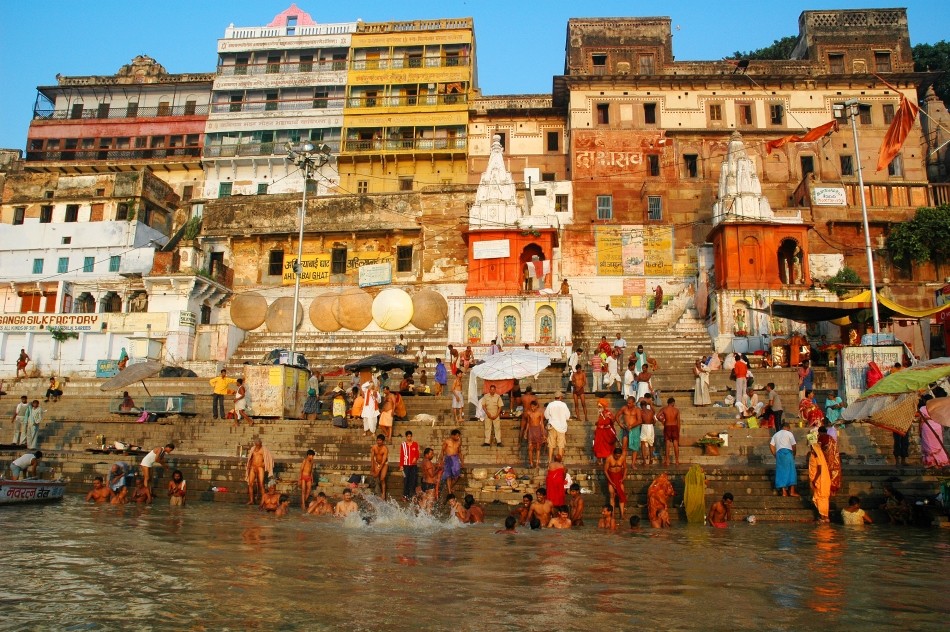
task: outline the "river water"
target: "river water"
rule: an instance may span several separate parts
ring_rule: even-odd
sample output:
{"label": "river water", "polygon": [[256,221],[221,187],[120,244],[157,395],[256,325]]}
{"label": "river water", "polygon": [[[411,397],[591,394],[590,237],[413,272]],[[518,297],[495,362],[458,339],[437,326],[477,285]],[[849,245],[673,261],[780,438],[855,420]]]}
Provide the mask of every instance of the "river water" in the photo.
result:
{"label": "river water", "polygon": [[680,526],[670,530],[600,532],[590,527],[574,530],[495,534],[498,524],[461,526],[383,506],[371,525],[353,516],[346,521],[293,514],[282,519],[240,506],[195,501],[183,508],[87,505],[73,496],[57,505],[0,508],[3,560],[0,587],[0,629],[101,630],[124,629],[151,630],[626,630],[943,630],[950,614],[946,585],[950,563],[950,531],[872,526],[865,529],[794,524],[738,523],[725,530]]}

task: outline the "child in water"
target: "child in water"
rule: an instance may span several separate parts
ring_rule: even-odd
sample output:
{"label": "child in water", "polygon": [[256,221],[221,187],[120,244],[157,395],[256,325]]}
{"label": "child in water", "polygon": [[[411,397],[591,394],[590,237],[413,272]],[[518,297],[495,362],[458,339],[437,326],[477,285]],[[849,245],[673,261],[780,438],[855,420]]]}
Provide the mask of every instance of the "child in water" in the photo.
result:
{"label": "child in water", "polygon": [[168,494],[171,506],[183,506],[185,502],[186,488],[186,484],[181,471],[176,469],[172,475],[172,479],[168,485]]}

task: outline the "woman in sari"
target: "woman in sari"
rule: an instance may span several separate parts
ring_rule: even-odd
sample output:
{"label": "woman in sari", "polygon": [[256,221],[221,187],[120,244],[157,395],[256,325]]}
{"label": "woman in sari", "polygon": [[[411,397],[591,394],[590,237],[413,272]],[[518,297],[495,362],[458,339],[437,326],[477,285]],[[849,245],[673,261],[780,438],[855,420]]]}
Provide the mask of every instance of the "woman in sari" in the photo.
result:
{"label": "woman in sari", "polygon": [[920,433],[921,455],[923,465],[928,468],[935,467],[947,467],[950,463],[946,450],[942,440],[943,436],[943,428],[940,424],[933,420],[927,406],[928,402],[933,398],[929,394],[920,399],[919,413],[920,417]]}
{"label": "woman in sari", "polygon": [[694,406],[707,406],[711,404],[709,388],[709,369],[704,362],[702,358],[696,361],[693,371],[695,377],[694,400]]}
{"label": "woman in sari", "polygon": [[598,400],[599,411],[594,436],[594,454],[600,464],[603,464],[604,460],[613,453],[617,438],[616,432],[614,428],[614,420],[613,415],[609,409],[609,403],[604,397]]}
{"label": "woman in sari", "polygon": [[829,522],[829,507],[831,492],[831,480],[828,466],[823,453],[817,442],[817,438],[810,434],[808,440],[811,448],[808,465],[809,473],[809,480],[812,493],[812,499],[819,514],[818,522]]}
{"label": "woman in sari", "polygon": [[813,398],[813,390],[807,389],[804,394],[804,398],[800,401],[799,408],[799,415],[804,422],[810,427],[817,427],[821,426],[824,418],[824,414],[815,402]]}
{"label": "woman in sari", "polygon": [[840,455],[838,447],[837,440],[830,435],[826,427],[819,428],[818,443],[821,448],[827,464],[830,478],[830,492],[833,496],[840,490],[842,482],[842,469]]}

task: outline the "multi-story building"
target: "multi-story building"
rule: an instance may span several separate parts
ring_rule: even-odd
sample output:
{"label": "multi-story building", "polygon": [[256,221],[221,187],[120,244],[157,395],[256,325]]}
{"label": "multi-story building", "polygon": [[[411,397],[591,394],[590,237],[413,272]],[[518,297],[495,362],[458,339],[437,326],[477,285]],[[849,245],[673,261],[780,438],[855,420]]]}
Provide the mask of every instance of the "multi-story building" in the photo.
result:
{"label": "multi-story building", "polygon": [[338,159],[341,192],[358,194],[417,190],[428,185],[464,184],[468,182],[467,151],[468,114],[471,100],[477,89],[474,28],[472,18],[407,21],[405,22],[359,23],[352,38],[344,111],[344,136]]}
{"label": "multi-story building", "polygon": [[[111,171],[137,171],[147,166],[158,172],[184,202],[200,195],[203,179],[201,156],[213,77],[211,73],[170,74],[152,58],[139,55],[112,76],[57,76],[56,86],[40,86],[28,135],[25,167],[27,171],[66,174],[93,174]],[[188,219],[186,212],[176,219],[176,225]]]}
{"label": "multi-story building", "polygon": [[[286,160],[288,143],[295,146],[309,142],[328,145],[334,154],[340,150],[350,41],[358,23],[318,24],[308,14],[292,4],[265,26],[251,27],[229,26],[218,43],[218,64],[203,156],[206,173],[205,198],[302,191],[303,174]],[[314,177],[320,194],[339,182],[332,165],[327,165]]]}

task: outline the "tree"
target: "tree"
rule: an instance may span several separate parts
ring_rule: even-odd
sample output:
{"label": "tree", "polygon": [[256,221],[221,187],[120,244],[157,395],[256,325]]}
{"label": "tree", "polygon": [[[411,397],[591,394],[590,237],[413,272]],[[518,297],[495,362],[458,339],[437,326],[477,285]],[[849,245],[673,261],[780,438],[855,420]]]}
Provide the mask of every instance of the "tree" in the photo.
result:
{"label": "tree", "polygon": [[914,263],[924,263],[932,260],[938,267],[950,259],[950,206],[943,205],[935,208],[927,207],[919,208],[911,221],[901,223],[894,227],[888,235],[884,246],[895,264],[906,270]]}
{"label": "tree", "polygon": [[791,59],[791,54],[795,47],[798,41],[798,36],[789,36],[775,40],[772,45],[752,51],[745,52],[735,51],[729,58],[736,59],[765,60],[786,60]]}
{"label": "tree", "polygon": [[[913,47],[912,52],[916,71],[922,72],[929,71],[942,73],[933,83],[935,94],[946,104],[950,104],[950,44],[946,41],[941,41],[934,44],[919,44]],[[926,90],[927,85],[922,85],[919,93],[922,98]]]}

